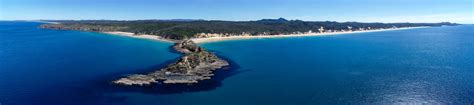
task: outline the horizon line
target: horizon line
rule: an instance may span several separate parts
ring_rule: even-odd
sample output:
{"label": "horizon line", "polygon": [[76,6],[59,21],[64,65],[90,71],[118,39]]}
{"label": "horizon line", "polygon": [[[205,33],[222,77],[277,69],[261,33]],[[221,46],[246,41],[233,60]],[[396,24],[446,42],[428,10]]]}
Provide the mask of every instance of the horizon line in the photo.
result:
{"label": "horizon line", "polygon": [[278,18],[264,18],[256,20],[229,20],[209,19],[187,19],[183,18],[169,19],[126,19],[24,19],[26,20],[18,19],[10,19],[12,20],[6,19],[0,19],[0,21],[34,21],[38,22],[63,21],[98,21],[96,20],[105,21],[144,21],[148,20],[167,21],[175,21],[173,20],[180,21],[178,20],[185,21],[227,21],[240,22],[257,21],[267,19],[275,19],[273,20],[281,19],[285,19],[289,21],[298,21],[296,20],[307,22],[329,22],[348,23],[352,22],[363,23],[446,23],[465,24],[474,24],[474,23],[459,23],[446,21],[434,22],[407,22],[409,21],[403,22],[380,22],[374,21],[370,22],[366,21],[345,21],[325,20],[312,20],[292,19],[280,18],[282,17]]}

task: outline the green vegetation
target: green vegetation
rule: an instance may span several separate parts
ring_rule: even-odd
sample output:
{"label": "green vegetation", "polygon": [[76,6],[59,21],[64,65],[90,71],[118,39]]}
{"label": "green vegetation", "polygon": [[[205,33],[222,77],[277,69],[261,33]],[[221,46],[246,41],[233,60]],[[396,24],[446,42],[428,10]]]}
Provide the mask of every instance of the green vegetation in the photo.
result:
{"label": "green vegetation", "polygon": [[137,34],[144,34],[157,35],[165,38],[181,40],[182,39],[193,38],[195,34],[204,33],[211,33],[231,35],[240,35],[244,33],[252,35],[260,35],[264,34],[268,35],[283,34],[289,34],[301,32],[307,32],[311,30],[315,32],[322,27],[324,27],[325,31],[334,31],[349,30],[348,25],[353,30],[357,30],[361,28],[366,29],[374,29],[398,27],[434,26],[451,25],[456,25],[456,24],[447,22],[439,23],[371,23],[345,22],[315,21],[288,20],[281,18],[279,19],[264,19],[257,21],[217,21],[195,20],[148,20],[126,21],[93,20],[73,21],[54,21],[62,24],[51,24],[43,25],[44,28],[53,28],[71,30],[94,31],[118,31],[131,32]]}

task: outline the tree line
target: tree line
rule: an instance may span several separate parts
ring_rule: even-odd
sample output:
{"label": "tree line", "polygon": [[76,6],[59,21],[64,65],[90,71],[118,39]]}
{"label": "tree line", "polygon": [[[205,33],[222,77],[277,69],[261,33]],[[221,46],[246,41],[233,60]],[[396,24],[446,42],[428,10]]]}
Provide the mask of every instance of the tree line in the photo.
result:
{"label": "tree line", "polygon": [[285,34],[291,34],[297,32],[307,32],[310,30],[316,33],[322,26],[326,31],[333,30],[340,30],[374,29],[400,27],[434,26],[451,25],[456,25],[458,24],[448,22],[436,23],[371,23],[349,22],[318,21],[316,21],[287,20],[283,18],[277,19],[264,19],[256,21],[226,21],[210,20],[212,21],[204,20],[145,20],[125,21],[103,20],[93,20],[71,21],[67,20],[59,21],[54,21],[62,24],[47,24],[40,27],[47,28],[54,28],[70,30],[95,31],[103,32],[104,31],[118,31],[131,32],[137,34],[144,34],[157,35],[166,38],[179,40],[183,39],[192,38],[197,34],[202,33],[209,33],[233,35],[239,35],[243,33],[254,35],[259,35],[266,34],[270,35]]}

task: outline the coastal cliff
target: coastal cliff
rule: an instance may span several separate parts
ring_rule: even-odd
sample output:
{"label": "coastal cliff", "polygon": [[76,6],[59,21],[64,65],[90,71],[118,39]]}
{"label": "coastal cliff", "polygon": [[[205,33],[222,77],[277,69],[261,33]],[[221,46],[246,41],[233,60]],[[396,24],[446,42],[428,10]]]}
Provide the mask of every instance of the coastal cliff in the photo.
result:
{"label": "coastal cliff", "polygon": [[214,76],[213,72],[221,68],[230,65],[226,60],[221,59],[214,54],[197,45],[193,41],[189,40],[184,40],[177,43],[172,47],[177,51],[184,54],[178,61],[167,66],[159,70],[146,74],[136,74],[121,78],[112,83],[123,85],[149,85],[154,83],[177,84],[182,84],[197,83],[200,81],[210,79]]}

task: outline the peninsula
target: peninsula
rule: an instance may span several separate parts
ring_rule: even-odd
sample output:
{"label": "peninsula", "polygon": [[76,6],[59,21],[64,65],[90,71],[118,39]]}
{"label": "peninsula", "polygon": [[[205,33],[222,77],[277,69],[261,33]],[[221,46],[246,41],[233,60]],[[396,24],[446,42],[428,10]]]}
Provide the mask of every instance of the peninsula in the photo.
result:
{"label": "peninsula", "polygon": [[68,20],[46,20],[44,21],[59,23],[61,24],[44,24],[39,27],[66,30],[75,30],[101,32],[131,36],[147,36],[145,37],[157,36],[153,39],[172,40],[199,39],[205,38],[222,37],[261,36],[275,36],[279,35],[281,36],[285,35],[289,36],[302,35],[328,34],[373,31],[403,29],[415,27],[428,27],[448,25],[458,25],[455,23],[446,22],[436,23],[371,23],[349,22],[317,21],[288,20],[283,18],[277,19],[265,19],[254,21],[231,21],[209,20],[141,20],[127,21],[105,20],[82,20],[78,21]]}
{"label": "peninsula", "polygon": [[210,79],[214,76],[214,71],[230,65],[228,62],[218,57],[214,54],[195,44],[200,43],[213,41],[238,39],[255,38],[284,37],[304,36],[327,35],[350,33],[406,29],[424,27],[428,27],[448,25],[458,25],[450,22],[436,23],[369,23],[347,22],[342,23],[326,21],[314,22],[312,21],[288,20],[280,18],[278,19],[264,19],[256,21],[218,21],[196,20],[147,20],[125,21],[103,20],[93,20],[71,21],[66,20],[60,21],[51,21],[58,24],[46,24],[39,26],[43,28],[65,30],[74,30],[98,32],[134,37],[160,40],[175,43],[173,47],[177,52],[183,53],[183,56],[174,63],[170,64],[164,68],[145,74],[136,74],[127,76],[114,81],[115,84],[128,85],[137,85],[142,86],[156,83],[173,84],[182,84],[199,83],[199,81]]}
{"label": "peninsula", "polygon": [[160,82],[168,84],[185,83],[198,83],[198,81],[210,79],[214,75],[213,71],[229,65],[227,61],[221,59],[212,53],[198,46],[190,40],[184,40],[176,43],[173,47],[175,50],[184,54],[184,56],[180,58],[177,62],[173,63],[162,69],[146,74],[139,74],[131,75],[127,77],[119,79],[120,80],[113,81],[113,83],[127,85],[149,85],[153,83],[157,83]]}

